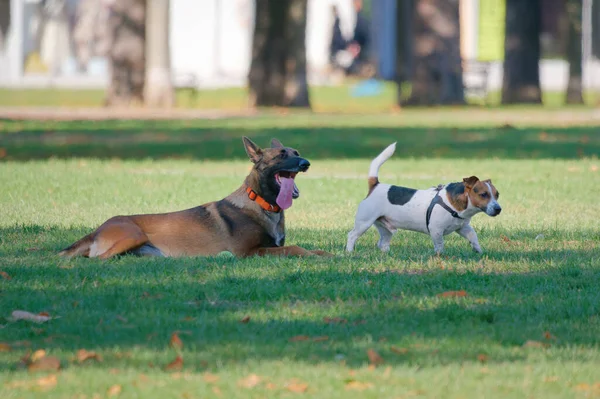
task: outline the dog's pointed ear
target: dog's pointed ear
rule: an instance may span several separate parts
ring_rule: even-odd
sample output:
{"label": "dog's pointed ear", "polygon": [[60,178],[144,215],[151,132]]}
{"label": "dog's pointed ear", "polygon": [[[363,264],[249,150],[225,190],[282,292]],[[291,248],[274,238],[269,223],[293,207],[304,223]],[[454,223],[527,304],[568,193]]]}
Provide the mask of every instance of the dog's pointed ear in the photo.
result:
{"label": "dog's pointed ear", "polygon": [[247,137],[243,136],[243,140],[246,152],[250,159],[253,163],[257,163],[262,157],[262,149],[259,147]]}
{"label": "dog's pointed ear", "polygon": [[471,176],[463,179],[463,183],[465,184],[465,188],[469,190],[479,181],[478,177],[474,176]]}
{"label": "dog's pointed ear", "polygon": [[271,148],[284,148],[283,144],[278,140],[275,138],[274,137],[271,141]]}
{"label": "dog's pointed ear", "polygon": [[481,182],[492,184],[492,183],[491,179],[488,179]]}

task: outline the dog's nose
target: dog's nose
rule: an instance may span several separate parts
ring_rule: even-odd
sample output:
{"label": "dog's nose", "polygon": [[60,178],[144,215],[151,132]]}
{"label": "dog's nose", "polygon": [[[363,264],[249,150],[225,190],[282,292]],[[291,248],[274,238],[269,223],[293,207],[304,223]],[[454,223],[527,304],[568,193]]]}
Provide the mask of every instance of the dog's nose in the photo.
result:
{"label": "dog's nose", "polygon": [[502,209],[500,206],[495,206],[494,208],[496,215],[499,215],[501,213]]}
{"label": "dog's nose", "polygon": [[310,163],[310,162],[305,159],[301,159],[299,162],[299,169],[304,172],[309,169]]}

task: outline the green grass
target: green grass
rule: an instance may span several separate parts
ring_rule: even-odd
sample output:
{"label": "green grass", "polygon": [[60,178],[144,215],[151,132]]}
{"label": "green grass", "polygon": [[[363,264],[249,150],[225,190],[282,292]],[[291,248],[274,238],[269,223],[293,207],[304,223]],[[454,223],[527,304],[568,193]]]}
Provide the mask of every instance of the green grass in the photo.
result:
{"label": "green grass", "polygon": [[[317,112],[356,113],[375,113],[388,112],[395,107],[397,96],[395,83],[389,82],[384,82],[382,92],[375,96],[363,97],[352,97],[352,90],[357,81],[350,80],[338,86],[319,86],[310,88],[312,109]],[[0,107],[60,106],[65,107],[102,107],[104,100],[105,90],[32,89],[24,90],[0,88]],[[217,109],[236,110],[248,107],[248,94],[245,88],[232,88],[228,89],[217,89],[199,90],[195,93],[184,89],[176,90],[176,102],[178,107],[185,108]],[[543,102],[546,107],[554,108],[564,106],[564,92],[543,92]],[[494,91],[489,93],[486,103],[487,107],[500,105],[501,97],[500,92]],[[593,92],[589,92],[584,95],[587,106],[597,104],[598,94]],[[480,98],[466,98],[469,103],[477,105],[483,104]],[[583,106],[572,106],[571,108],[577,109]]]}
{"label": "green grass", "polygon": [[[192,122],[1,122],[0,146],[6,152],[0,163],[0,269],[12,278],[0,280],[0,341],[12,345],[12,351],[0,353],[0,398],[105,398],[111,385],[122,385],[121,397],[165,398],[306,397],[335,398],[587,398],[599,394],[600,370],[600,232],[598,228],[600,187],[600,134],[597,126],[566,126],[573,120],[538,111],[462,111],[441,109],[378,117],[294,115]],[[225,196],[239,186],[250,165],[245,159],[239,136],[248,135],[264,146],[272,136],[297,147],[312,163],[311,169],[297,179],[302,195],[286,213],[288,243],[332,251],[334,259],[233,258],[225,255],[210,258],[154,259],[127,257],[106,261],[56,258],[56,252],[113,215],[183,209]],[[474,174],[492,178],[502,195],[503,214],[493,219],[481,214],[472,219],[485,254],[477,256],[462,237],[447,237],[445,256],[436,259],[428,236],[400,231],[393,239],[390,254],[381,254],[375,246],[377,237],[373,228],[358,241],[356,252],[348,256],[343,250],[357,205],[366,195],[366,175],[370,159],[392,141],[398,141],[398,152],[381,170],[381,181],[422,188]],[[44,374],[30,374],[18,365],[23,354],[42,348],[63,362],[55,387],[45,389],[34,384]],[[183,341],[184,371],[170,374],[162,369],[177,356],[168,341],[175,330]],[[58,317],[42,325],[7,320],[16,308]],[[81,364],[72,359],[80,348],[100,353],[104,361]],[[377,350],[386,363],[370,370],[367,349]],[[237,383],[253,373],[261,377],[261,383],[250,390]],[[293,393],[285,386],[295,379],[309,385],[306,393]],[[450,290],[466,290],[465,298],[442,298],[437,295]],[[297,335],[329,338],[324,341],[288,342]],[[349,380],[369,384],[363,392],[346,388]],[[220,377],[217,382],[206,382],[206,372]],[[542,343],[544,347],[524,346],[528,340]],[[326,318],[340,318],[346,322],[326,323]],[[391,351],[392,346],[407,350],[401,354]]]}

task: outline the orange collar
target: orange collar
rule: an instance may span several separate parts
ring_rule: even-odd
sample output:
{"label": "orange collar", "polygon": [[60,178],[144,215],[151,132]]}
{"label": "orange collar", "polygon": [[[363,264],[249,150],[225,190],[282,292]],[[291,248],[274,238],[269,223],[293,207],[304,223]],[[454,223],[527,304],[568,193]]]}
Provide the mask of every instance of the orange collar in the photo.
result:
{"label": "orange collar", "polygon": [[273,205],[269,203],[268,202],[249,187],[247,187],[246,191],[250,200],[254,201],[263,209],[270,212],[274,212],[277,213],[281,211],[281,208],[277,205]]}

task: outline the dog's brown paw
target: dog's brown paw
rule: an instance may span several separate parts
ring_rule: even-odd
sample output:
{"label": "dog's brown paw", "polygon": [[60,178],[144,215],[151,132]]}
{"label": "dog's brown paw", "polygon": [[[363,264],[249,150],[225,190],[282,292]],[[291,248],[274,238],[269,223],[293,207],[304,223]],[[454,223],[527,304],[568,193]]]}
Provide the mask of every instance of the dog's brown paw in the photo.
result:
{"label": "dog's brown paw", "polygon": [[328,252],[321,250],[313,250],[309,252],[319,256],[330,257],[334,257],[334,255]]}

